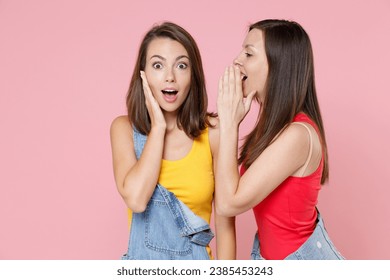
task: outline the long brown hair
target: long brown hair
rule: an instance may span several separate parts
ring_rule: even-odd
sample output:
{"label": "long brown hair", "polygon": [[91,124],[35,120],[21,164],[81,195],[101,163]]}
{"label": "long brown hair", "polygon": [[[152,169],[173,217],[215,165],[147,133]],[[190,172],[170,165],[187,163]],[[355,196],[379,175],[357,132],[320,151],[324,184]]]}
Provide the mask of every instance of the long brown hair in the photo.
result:
{"label": "long brown hair", "polygon": [[145,135],[149,134],[151,128],[151,124],[148,112],[145,103],[145,99],[142,86],[142,81],[140,75],[140,71],[145,69],[147,49],[151,41],[157,38],[169,38],[178,42],[185,48],[189,56],[191,68],[191,83],[189,93],[185,101],[179,109],[177,121],[178,127],[182,129],[191,138],[197,138],[207,126],[212,126],[209,122],[208,117],[207,108],[208,102],[203,68],[200,53],[197,44],[191,35],[183,28],[171,22],[165,22],[151,28],[144,37],[140,45],[137,59],[126,98],[127,109],[130,122],[138,131]]}
{"label": "long brown hair", "polygon": [[247,169],[272,142],[278,134],[286,128],[292,122],[294,117],[300,112],[307,114],[318,126],[324,159],[324,166],[321,181],[322,184],[326,182],[329,176],[327,148],[323,123],[317,98],[315,84],[313,54],[309,37],[303,28],[296,22],[281,20],[264,20],[253,24],[249,27],[249,31],[255,28],[262,31],[265,39],[265,50],[268,62],[269,72],[266,83],[266,93],[262,111],[259,113],[256,125],[252,132],[247,136],[241,149],[239,160]]}

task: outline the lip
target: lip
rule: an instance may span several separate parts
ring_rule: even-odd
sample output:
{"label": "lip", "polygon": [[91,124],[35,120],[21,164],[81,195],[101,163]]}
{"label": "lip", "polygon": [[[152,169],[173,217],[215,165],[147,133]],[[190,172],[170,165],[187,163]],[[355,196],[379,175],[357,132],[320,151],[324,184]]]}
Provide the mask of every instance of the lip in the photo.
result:
{"label": "lip", "polygon": [[177,89],[173,87],[169,87],[162,89],[162,91],[177,91]]}
{"label": "lip", "polygon": [[178,96],[178,90],[174,88],[170,87],[169,87],[161,90],[163,97],[166,102],[171,103],[175,102]]}
{"label": "lip", "polygon": [[241,72],[241,76],[242,90],[244,95],[246,98],[245,91],[245,83],[246,85],[245,81],[247,80],[248,76],[242,73]]}

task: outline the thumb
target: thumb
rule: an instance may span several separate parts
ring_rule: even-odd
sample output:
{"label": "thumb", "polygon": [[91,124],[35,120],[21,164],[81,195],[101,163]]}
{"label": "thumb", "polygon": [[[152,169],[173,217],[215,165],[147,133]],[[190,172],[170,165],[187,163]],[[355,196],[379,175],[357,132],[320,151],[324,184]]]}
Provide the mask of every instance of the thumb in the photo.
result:
{"label": "thumb", "polygon": [[250,109],[252,102],[253,99],[256,93],[256,91],[253,91],[249,93],[245,100],[244,106],[245,110],[245,113],[248,113]]}

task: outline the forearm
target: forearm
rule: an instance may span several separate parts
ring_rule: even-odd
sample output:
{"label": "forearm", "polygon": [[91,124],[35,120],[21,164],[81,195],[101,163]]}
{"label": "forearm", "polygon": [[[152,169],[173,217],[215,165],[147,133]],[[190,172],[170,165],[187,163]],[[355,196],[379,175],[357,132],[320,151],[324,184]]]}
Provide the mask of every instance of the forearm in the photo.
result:
{"label": "forearm", "polygon": [[124,179],[121,194],[127,206],[135,212],[143,212],[152,195],[159,178],[164,142],[165,130],[152,129],[149,134],[142,153],[141,156],[137,162],[127,173]]}
{"label": "forearm", "polygon": [[234,197],[236,193],[239,181],[238,165],[237,160],[238,132],[238,125],[224,125],[222,122],[220,130],[220,138],[216,174],[215,181],[216,179],[216,203],[217,213],[226,216],[231,216],[228,212],[234,201]]}
{"label": "forearm", "polygon": [[217,254],[217,259],[222,260],[232,260],[236,259],[236,242],[235,221],[235,217],[225,218],[227,217],[220,217],[216,219],[216,230],[217,238],[216,236]]}

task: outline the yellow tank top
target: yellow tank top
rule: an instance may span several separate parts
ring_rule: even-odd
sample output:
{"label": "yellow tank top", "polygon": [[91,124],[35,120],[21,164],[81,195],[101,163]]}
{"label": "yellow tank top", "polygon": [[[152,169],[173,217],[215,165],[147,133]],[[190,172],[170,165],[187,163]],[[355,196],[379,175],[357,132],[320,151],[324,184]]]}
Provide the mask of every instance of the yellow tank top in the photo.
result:
{"label": "yellow tank top", "polygon": [[[212,210],[212,204],[214,192],[214,183],[213,164],[211,150],[209,142],[208,129],[207,127],[199,137],[194,140],[190,152],[184,158],[173,161],[162,159],[161,171],[158,182],[168,190],[175,194],[175,196],[185,204],[197,215],[209,223]],[[128,211],[128,218],[129,226],[131,225],[132,213],[130,209]],[[207,250],[211,259],[211,250],[207,246]]]}

